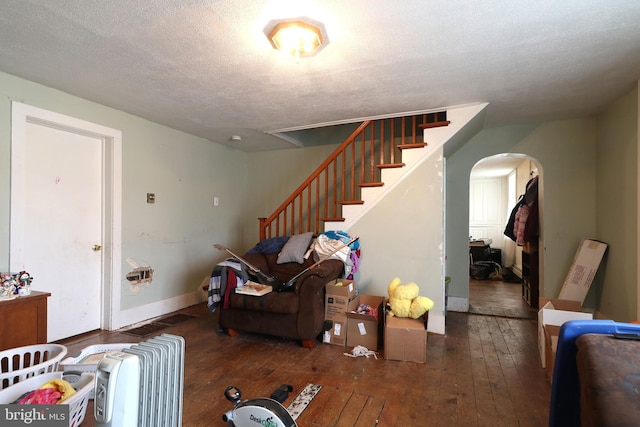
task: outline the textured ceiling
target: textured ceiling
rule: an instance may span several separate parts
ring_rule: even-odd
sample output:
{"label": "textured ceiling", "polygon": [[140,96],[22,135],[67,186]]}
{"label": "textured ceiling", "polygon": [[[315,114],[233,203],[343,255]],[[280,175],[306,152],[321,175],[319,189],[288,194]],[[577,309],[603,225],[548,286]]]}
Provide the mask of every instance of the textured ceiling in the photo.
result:
{"label": "textured ceiling", "polygon": [[[640,77],[640,0],[542,0],[538,1],[502,0],[405,0],[394,2],[375,0],[178,0],[3,0],[0,10],[0,70],[214,141],[248,151],[294,147],[291,143],[269,134],[274,131],[296,129],[478,102],[488,102],[487,125],[519,123],[592,115],[631,89]],[[324,24],[331,43],[316,55],[296,62],[274,51],[262,31],[271,19],[307,16]],[[229,140],[232,134],[242,136],[240,143]]]}

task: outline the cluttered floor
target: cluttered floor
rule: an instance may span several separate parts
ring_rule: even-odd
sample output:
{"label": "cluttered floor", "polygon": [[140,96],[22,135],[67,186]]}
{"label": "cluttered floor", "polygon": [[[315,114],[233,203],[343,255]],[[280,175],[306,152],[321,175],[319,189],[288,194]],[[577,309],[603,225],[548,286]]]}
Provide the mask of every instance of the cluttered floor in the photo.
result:
{"label": "cluttered floor", "polygon": [[[217,331],[217,315],[208,313],[205,305],[201,304],[178,312],[184,315],[178,323],[160,328],[143,337],[119,331],[109,332],[97,331],[62,341],[68,348],[71,355],[90,345],[104,343],[137,342],[164,333],[179,335],[186,340],[183,426],[225,425],[221,416],[233,406],[223,397],[226,387],[232,385],[242,390],[243,398],[267,397],[282,384],[290,384],[293,389],[284,405],[288,406],[309,383],[322,387],[296,420],[299,426],[539,426],[547,424],[550,393],[550,385],[538,358],[535,320],[451,312],[447,314],[446,336],[429,334],[426,364],[385,360],[380,350],[376,357],[347,357],[348,348],[318,343],[314,350],[302,348],[299,343],[283,339],[245,334],[233,338]],[[83,426],[95,426],[91,400]]]}

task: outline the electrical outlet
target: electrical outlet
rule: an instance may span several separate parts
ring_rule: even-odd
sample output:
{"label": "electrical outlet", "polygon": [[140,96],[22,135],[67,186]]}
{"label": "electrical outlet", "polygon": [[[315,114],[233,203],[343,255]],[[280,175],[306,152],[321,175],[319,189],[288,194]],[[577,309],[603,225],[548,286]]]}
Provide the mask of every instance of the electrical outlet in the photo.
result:
{"label": "electrical outlet", "polygon": [[154,202],[155,204],[155,193],[147,193],[147,203],[153,204]]}

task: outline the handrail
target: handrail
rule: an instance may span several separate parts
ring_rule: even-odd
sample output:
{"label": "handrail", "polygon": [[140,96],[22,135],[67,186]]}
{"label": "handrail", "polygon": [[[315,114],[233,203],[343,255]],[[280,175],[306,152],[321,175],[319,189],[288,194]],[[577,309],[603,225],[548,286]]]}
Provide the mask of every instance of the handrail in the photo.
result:
{"label": "handrail", "polygon": [[[419,115],[364,121],[312,172],[270,216],[259,218],[259,230],[260,240],[272,237],[290,235],[311,231],[317,234],[323,231],[320,226],[326,221],[341,221],[341,206],[348,204],[361,204],[359,192],[362,187],[384,185],[379,181],[380,169],[391,167],[401,167],[401,151],[395,151],[404,148],[414,148],[426,145],[422,141],[423,127],[447,126],[446,113],[439,112]],[[418,123],[418,118],[422,118],[422,123]]]}

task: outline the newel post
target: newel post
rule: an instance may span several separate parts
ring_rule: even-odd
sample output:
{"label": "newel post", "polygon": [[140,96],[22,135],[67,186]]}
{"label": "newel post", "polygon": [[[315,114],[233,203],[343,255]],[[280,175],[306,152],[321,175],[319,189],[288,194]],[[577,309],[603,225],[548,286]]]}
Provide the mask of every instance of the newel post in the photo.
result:
{"label": "newel post", "polygon": [[259,240],[261,241],[266,239],[266,222],[267,218],[265,217],[259,217]]}

